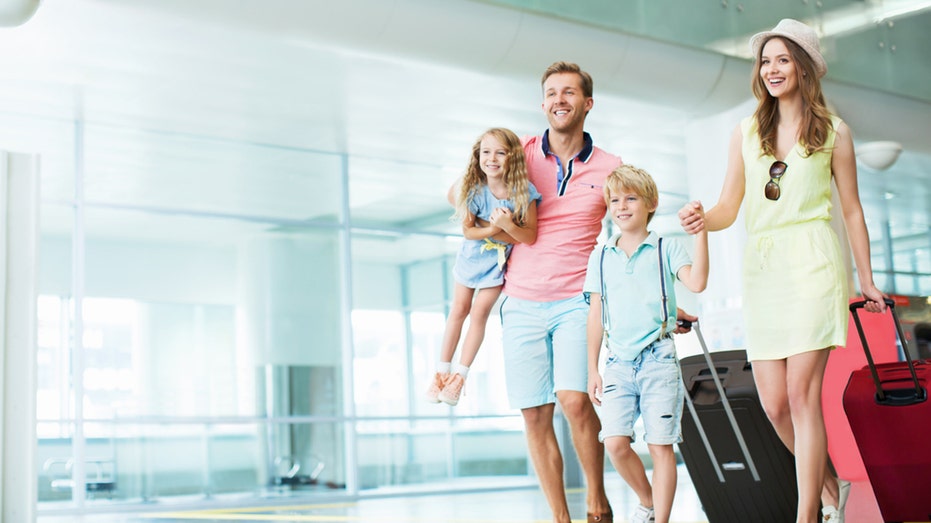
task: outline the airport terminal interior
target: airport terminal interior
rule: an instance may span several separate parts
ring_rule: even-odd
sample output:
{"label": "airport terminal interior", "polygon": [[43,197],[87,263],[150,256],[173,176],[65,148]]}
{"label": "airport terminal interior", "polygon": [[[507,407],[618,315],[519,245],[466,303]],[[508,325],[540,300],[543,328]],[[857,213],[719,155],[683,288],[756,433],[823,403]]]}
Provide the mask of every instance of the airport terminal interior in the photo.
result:
{"label": "airport terminal interior", "polygon": [[[787,17],[806,21],[818,30],[829,69],[823,83],[828,105],[852,128],[875,280],[881,290],[902,298],[909,333],[931,315],[931,0],[652,0],[648,2],[527,0],[1,0],[0,10],[0,152],[4,160],[1,210],[25,220],[2,238],[4,297],[2,374],[3,523],[235,521],[546,523],[551,517],[530,462],[521,414],[507,403],[499,319],[493,312],[462,401],[455,408],[422,400],[432,375],[452,294],[452,265],[463,235],[445,195],[467,166],[472,144],[487,127],[508,127],[522,137],[546,130],[539,76],[554,60],[574,61],[594,76],[594,106],[585,123],[596,145],[654,174],[661,193],[653,230],[691,245],[675,213],[688,201],[716,202],[724,179],[729,135],[739,120],[754,111],[748,38]],[[711,351],[743,348],[740,264],[745,232],[737,226],[710,236],[710,287],[699,296],[677,288],[681,308],[696,313]],[[585,490],[566,422],[557,411],[556,428],[565,458],[572,521],[585,521]],[[856,473],[847,523],[883,521],[862,466]],[[686,468],[681,463],[673,523],[708,522]],[[617,522],[625,520],[638,501],[607,462],[607,483]],[[676,338],[680,358],[701,352],[694,332]],[[930,341],[915,338],[908,348],[916,357],[931,358]],[[856,271],[848,259],[851,292],[857,293]]]}

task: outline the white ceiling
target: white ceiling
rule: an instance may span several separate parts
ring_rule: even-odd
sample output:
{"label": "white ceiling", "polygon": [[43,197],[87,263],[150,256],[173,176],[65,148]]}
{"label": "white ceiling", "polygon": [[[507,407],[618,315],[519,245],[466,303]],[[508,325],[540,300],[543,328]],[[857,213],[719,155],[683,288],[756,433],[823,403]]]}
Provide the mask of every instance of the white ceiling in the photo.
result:
{"label": "white ceiling", "polygon": [[[538,133],[546,125],[539,108],[539,74],[555,55],[544,46],[558,47],[560,56],[583,63],[596,77],[596,106],[587,123],[598,144],[630,161],[657,165],[659,187],[684,189],[665,193],[663,213],[673,212],[686,197],[684,129],[691,118],[738,104],[748,98],[746,60],[677,45],[647,40],[553,18],[467,0],[358,0],[339,2],[300,0],[44,0],[33,18],[20,27],[0,29],[0,92],[0,148],[41,152],[45,200],[72,198],[75,137],[84,143],[85,196],[89,202],[120,206],[137,204],[163,213],[185,208],[220,217],[245,214],[259,221],[332,220],[340,208],[335,198],[342,153],[347,155],[353,222],[367,226],[452,230],[445,191],[465,166],[472,140],[489,125],[505,125],[523,134]],[[863,200],[873,224],[889,219],[900,235],[928,230],[931,213],[931,145],[927,140],[929,104],[840,84],[831,86],[848,121],[864,117],[847,109],[863,99],[882,109],[900,124],[907,149],[893,169],[883,173],[860,172]],[[114,235],[159,234],[113,220],[101,226]],[[859,138],[871,138],[870,127],[851,123]]]}

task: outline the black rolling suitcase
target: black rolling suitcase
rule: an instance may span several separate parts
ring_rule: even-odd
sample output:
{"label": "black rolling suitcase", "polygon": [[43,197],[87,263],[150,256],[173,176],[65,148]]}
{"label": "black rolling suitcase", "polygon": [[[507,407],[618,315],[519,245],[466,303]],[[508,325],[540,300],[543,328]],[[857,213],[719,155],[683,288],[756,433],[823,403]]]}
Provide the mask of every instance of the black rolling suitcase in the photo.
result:
{"label": "black rolling suitcase", "polygon": [[760,403],[745,351],[739,350],[709,353],[697,323],[692,326],[705,353],[684,358],[680,362],[686,393],[686,403],[682,423],[682,441],[679,448],[706,515],[710,523],[731,523],[740,521],[783,523],[796,520],[798,494],[794,458],[779,439],[767,418]]}

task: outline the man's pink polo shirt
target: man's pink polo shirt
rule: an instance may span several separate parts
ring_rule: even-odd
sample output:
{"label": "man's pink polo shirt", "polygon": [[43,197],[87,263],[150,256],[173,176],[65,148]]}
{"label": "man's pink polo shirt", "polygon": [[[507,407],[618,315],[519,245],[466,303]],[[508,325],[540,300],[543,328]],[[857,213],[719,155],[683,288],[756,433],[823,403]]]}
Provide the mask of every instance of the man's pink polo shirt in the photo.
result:
{"label": "man's pink polo shirt", "polygon": [[544,302],[564,299],[581,294],[584,282],[588,258],[596,243],[606,211],[603,189],[604,181],[611,172],[622,163],[620,158],[593,146],[590,134],[584,133],[585,145],[580,153],[560,168],[557,157],[549,152],[548,131],[542,136],[522,137],[528,168],[529,178],[543,196],[538,208],[538,230],[536,242],[531,245],[519,243],[515,244],[508,260],[504,289],[506,295],[521,299]]}

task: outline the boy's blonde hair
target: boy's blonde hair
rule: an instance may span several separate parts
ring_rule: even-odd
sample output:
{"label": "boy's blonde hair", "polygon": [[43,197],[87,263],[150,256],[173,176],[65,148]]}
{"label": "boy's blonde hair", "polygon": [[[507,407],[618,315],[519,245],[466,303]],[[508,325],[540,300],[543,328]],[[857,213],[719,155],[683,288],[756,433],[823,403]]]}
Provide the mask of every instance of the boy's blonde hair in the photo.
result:
{"label": "boy's blonde hair", "polygon": [[[646,171],[629,164],[625,164],[613,170],[606,180],[604,188],[604,196],[606,204],[610,206],[611,193],[619,194],[623,191],[632,192],[644,199],[648,207],[656,208],[658,204],[658,190],[654,180]],[[652,220],[656,210],[649,212],[647,224]]]}

